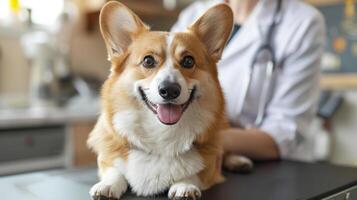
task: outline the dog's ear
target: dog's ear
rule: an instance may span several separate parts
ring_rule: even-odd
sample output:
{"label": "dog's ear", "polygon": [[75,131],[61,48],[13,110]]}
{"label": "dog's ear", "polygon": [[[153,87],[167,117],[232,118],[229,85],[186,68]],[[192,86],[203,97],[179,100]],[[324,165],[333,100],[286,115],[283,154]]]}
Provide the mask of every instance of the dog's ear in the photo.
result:
{"label": "dog's ear", "polygon": [[139,17],[123,4],[116,1],[109,1],[102,9],[100,15],[100,26],[101,32],[106,44],[108,52],[108,59],[110,59],[125,52],[129,45],[131,44],[133,37],[143,31],[148,31],[149,29],[140,19]]}
{"label": "dog's ear", "polygon": [[219,61],[222,55],[223,50],[231,34],[233,26],[233,13],[230,7],[226,4],[220,4],[211,8],[204,13],[189,29],[194,32],[205,45],[207,49],[209,55],[213,58],[215,62]]}

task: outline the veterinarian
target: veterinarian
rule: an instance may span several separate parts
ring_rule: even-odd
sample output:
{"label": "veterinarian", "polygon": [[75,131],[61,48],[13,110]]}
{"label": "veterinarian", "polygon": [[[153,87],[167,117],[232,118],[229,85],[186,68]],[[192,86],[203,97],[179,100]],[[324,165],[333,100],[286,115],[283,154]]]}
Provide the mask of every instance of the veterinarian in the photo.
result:
{"label": "veterinarian", "polygon": [[[219,77],[226,99],[227,112],[232,128],[221,133],[225,152],[240,154],[258,160],[284,159],[305,160],[314,160],[311,124],[316,115],[319,87],[320,61],[324,47],[325,35],[324,20],[320,13],[314,8],[299,0],[226,0],[233,10],[235,24],[231,38],[226,47],[222,59],[218,64]],[[224,1],[195,2],[182,12],[177,22],[172,28],[173,32],[183,31],[207,9],[217,3]]]}

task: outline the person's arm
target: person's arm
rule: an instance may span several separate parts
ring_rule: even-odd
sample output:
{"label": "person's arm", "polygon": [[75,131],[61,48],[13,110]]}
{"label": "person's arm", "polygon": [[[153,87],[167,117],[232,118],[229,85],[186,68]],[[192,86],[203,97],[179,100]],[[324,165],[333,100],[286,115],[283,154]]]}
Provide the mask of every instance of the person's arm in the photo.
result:
{"label": "person's arm", "polygon": [[279,61],[282,65],[278,69],[273,91],[271,99],[267,106],[263,123],[258,129],[235,129],[225,130],[221,133],[223,141],[224,149],[228,152],[240,154],[258,160],[267,160],[280,158],[285,159],[307,159],[296,153],[298,145],[305,140],[311,123],[316,115],[319,87],[320,61],[324,46],[325,37],[324,22],[320,14],[316,13],[313,17],[308,17],[301,21],[297,31],[301,31],[290,44],[293,49],[289,52]]}
{"label": "person's arm", "polygon": [[232,128],[221,131],[221,137],[225,153],[229,154],[231,153],[236,154],[243,155],[252,159],[257,160],[274,160],[279,158],[279,152],[278,147],[272,137],[258,129],[247,129]]}

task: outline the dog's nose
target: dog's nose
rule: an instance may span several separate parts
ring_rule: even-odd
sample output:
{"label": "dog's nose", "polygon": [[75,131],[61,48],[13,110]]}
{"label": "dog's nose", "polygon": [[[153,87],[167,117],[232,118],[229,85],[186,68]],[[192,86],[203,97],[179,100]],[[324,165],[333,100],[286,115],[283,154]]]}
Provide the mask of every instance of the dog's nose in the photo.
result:
{"label": "dog's nose", "polygon": [[181,89],[180,85],[178,83],[174,82],[163,81],[159,86],[159,92],[160,96],[166,100],[172,100],[176,98],[180,95]]}

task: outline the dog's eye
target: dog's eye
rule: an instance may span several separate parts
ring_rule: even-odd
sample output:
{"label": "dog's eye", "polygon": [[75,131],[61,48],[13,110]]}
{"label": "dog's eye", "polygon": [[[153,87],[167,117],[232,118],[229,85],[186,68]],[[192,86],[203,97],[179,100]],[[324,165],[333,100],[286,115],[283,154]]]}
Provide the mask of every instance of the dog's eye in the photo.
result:
{"label": "dog's eye", "polygon": [[180,63],[182,67],[187,68],[192,68],[194,66],[195,62],[193,57],[191,56],[185,56],[181,61]]}
{"label": "dog's eye", "polygon": [[142,65],[146,68],[151,68],[155,67],[156,62],[154,58],[152,57],[154,56],[147,55],[149,56],[145,56],[142,62]]}

